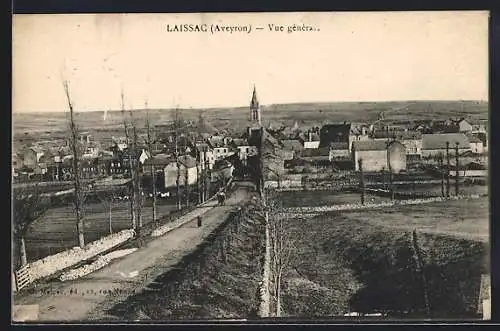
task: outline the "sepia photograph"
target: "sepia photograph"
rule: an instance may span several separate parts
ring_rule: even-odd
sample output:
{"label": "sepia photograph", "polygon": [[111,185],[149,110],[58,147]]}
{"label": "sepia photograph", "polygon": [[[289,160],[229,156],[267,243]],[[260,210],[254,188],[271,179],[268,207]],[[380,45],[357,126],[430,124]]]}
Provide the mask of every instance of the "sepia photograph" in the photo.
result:
{"label": "sepia photograph", "polygon": [[478,321],[491,319],[489,165],[489,85],[488,34],[489,13],[485,11],[393,12],[187,13],[151,14],[13,14],[12,21],[12,151],[11,314],[13,323],[159,323],[223,321],[340,321],[347,323],[379,321]]}

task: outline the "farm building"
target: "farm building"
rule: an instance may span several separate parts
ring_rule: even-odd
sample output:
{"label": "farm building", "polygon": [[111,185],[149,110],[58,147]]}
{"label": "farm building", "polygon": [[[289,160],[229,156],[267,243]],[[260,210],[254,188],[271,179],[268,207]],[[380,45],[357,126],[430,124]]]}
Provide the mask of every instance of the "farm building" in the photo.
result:
{"label": "farm building", "polygon": [[286,150],[294,152],[294,155],[299,155],[299,154],[304,148],[300,141],[296,139],[283,139],[285,140],[280,140],[280,142],[282,145],[284,150]]}
{"label": "farm building", "polygon": [[184,186],[186,182],[186,176],[187,178],[187,184],[190,185],[196,184],[198,172],[197,174],[196,160],[192,156],[188,155],[183,155],[178,157],[179,165],[179,169],[177,166],[177,162],[173,161],[168,164],[164,169],[165,187],[167,189],[171,189],[177,187],[177,183],[178,171],[180,172],[179,185]]}
{"label": "farm building", "polygon": [[254,146],[250,146],[246,140],[244,139],[236,138],[238,139],[233,139],[230,144],[230,146],[234,149],[238,151],[237,154],[240,160],[246,165],[248,157],[251,156],[256,155],[258,151],[256,147]]}
{"label": "farm building", "polygon": [[152,167],[155,171],[155,173],[159,171],[163,171],[167,165],[173,161],[173,157],[169,155],[165,154],[157,154],[159,155],[155,155],[151,158],[146,159],[143,164],[143,173],[147,175],[152,175],[151,171]]}
{"label": "farm building", "polygon": [[304,149],[315,149],[319,148],[320,142],[320,138],[318,134],[311,132],[307,132],[302,135],[299,136],[299,140],[300,140],[302,144]]}
{"label": "farm building", "polygon": [[485,152],[484,149],[483,141],[477,137],[471,134],[468,134],[467,137],[469,141],[471,152],[478,154],[482,154]]}
{"label": "farm building", "polygon": [[351,152],[349,148],[349,143],[345,142],[333,142],[330,144],[329,155],[329,160],[332,161],[332,160],[345,159],[350,158],[351,154]]}
{"label": "farm building", "polygon": [[456,144],[458,141],[459,155],[470,150],[470,144],[468,139],[466,135],[462,133],[440,133],[436,134],[422,134],[422,157],[432,157],[437,156],[446,152],[446,143],[449,142],[449,153],[454,156]]}
{"label": "farm building", "polygon": [[209,169],[212,169],[216,160],[215,157],[214,152],[210,144],[204,143],[196,143],[197,158],[200,163],[201,170],[208,166]]}
{"label": "farm building", "polygon": [[375,141],[355,141],[352,146],[354,166],[356,171],[359,171],[359,160],[361,159],[363,163],[363,170],[367,172],[376,172],[390,169],[394,173],[398,173],[402,170],[406,170],[406,149],[404,145],[397,141],[393,141],[389,142],[385,141]]}
{"label": "farm building", "polygon": [[346,122],[339,124],[331,124],[323,125],[320,131],[320,147],[328,147],[332,142],[338,143],[340,142],[349,143],[349,147],[351,144],[351,124]]}

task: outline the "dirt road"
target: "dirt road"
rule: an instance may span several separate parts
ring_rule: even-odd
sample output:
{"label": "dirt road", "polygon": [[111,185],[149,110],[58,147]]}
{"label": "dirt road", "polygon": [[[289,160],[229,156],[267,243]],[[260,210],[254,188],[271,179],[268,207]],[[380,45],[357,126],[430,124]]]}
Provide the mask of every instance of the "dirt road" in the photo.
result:
{"label": "dirt road", "polygon": [[209,207],[201,207],[207,210],[203,217],[203,226],[198,229],[195,217],[201,213],[198,209],[183,216],[192,220],[180,227],[148,243],[131,254],[113,262],[104,268],[78,280],[61,283],[52,283],[43,285],[34,293],[14,300],[14,305],[38,305],[38,321],[76,321],[113,319],[109,316],[105,316],[106,309],[121,301],[125,300],[129,295],[140,291],[154,281],[156,277],[164,273],[173,267],[186,255],[193,251],[216,228],[224,221],[232,209],[249,198],[251,194],[249,188],[242,185],[233,193],[224,206],[217,206],[215,201]]}

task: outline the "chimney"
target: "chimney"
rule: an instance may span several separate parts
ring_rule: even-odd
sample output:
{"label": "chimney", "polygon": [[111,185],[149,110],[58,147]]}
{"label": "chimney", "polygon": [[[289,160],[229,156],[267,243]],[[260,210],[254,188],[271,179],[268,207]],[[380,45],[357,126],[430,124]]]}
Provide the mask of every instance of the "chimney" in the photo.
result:
{"label": "chimney", "polygon": [[309,132],[308,136],[309,138],[309,142],[312,142],[312,132]]}

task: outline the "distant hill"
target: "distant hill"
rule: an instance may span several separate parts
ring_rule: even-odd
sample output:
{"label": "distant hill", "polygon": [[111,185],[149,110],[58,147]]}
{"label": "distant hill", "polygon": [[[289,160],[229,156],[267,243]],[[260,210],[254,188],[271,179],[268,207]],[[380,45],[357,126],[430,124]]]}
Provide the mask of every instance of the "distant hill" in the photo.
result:
{"label": "distant hill", "polygon": [[[488,117],[488,103],[480,101],[397,101],[393,102],[346,102],[275,104],[262,106],[262,114],[263,124],[267,126],[270,122],[274,125],[292,125],[296,121],[303,126],[318,125],[328,122],[372,122],[378,120],[383,112],[384,121],[393,123],[398,122],[404,123],[412,120],[439,119],[466,117],[487,121]],[[16,137],[34,134],[38,136],[51,134],[56,132],[63,133],[67,130],[67,113],[31,113],[13,114],[13,129]],[[205,120],[212,126],[218,129],[230,128],[239,130],[244,128],[248,123],[249,111],[248,107],[234,107],[230,108],[182,109],[183,116],[188,120],[197,121],[199,114],[203,112]],[[123,117],[120,111],[107,111],[107,121],[103,121],[104,111],[92,111],[88,112],[77,112],[76,119],[77,123],[82,130],[115,131],[119,132],[122,128]],[[174,109],[149,109],[149,114],[152,124],[166,124],[172,119]],[[135,109],[133,113],[139,127],[143,127],[146,111],[143,109]]]}

